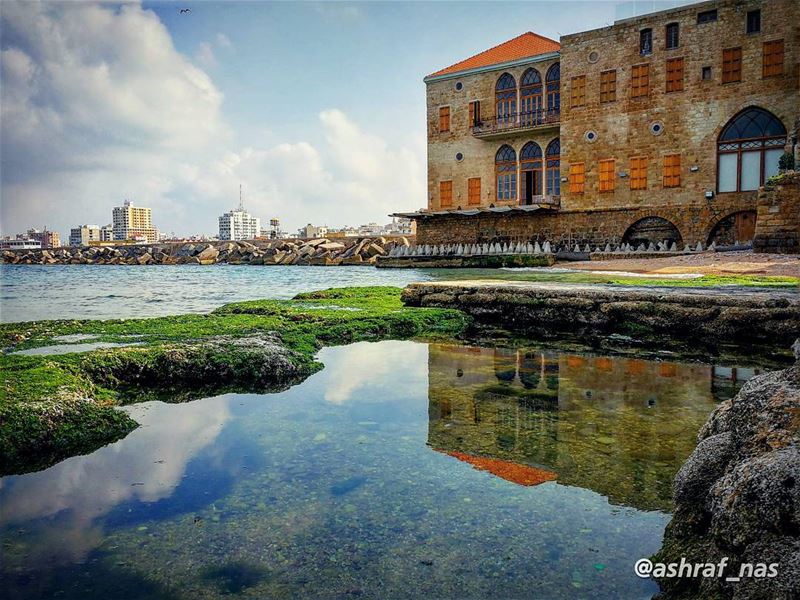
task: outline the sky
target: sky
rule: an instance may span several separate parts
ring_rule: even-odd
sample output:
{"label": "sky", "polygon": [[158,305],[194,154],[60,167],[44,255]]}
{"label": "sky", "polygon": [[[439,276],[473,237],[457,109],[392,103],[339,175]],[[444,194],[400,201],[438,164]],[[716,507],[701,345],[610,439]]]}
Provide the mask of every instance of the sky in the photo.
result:
{"label": "sky", "polygon": [[391,212],[414,210],[426,206],[425,75],[530,30],[551,38],[610,24],[616,19],[688,3],[683,0],[548,2],[192,2],[170,3],[0,2],[0,232],[6,236],[45,226],[66,236],[70,228],[85,223],[101,225],[111,222],[111,210],[125,199],[153,209],[153,222],[162,232],[175,235],[216,234],[218,215],[237,206],[242,184],[245,208],[265,223],[276,216],[289,233],[308,223],[337,227],[387,221]]}

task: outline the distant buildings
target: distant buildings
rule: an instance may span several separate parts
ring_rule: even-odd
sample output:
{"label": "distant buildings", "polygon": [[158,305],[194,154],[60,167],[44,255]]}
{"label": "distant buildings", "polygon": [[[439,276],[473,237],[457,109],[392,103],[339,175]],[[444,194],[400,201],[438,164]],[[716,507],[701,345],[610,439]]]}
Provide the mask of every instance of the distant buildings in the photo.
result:
{"label": "distant buildings", "polygon": [[113,226],[110,224],[100,227],[100,241],[105,242],[110,242],[114,240],[113,233]]}
{"label": "distant buildings", "polygon": [[245,240],[257,238],[261,234],[260,219],[251,215],[241,207],[232,210],[219,217],[219,239],[224,240]]}
{"label": "distant buildings", "polygon": [[327,225],[319,226],[314,226],[310,223],[303,227],[298,230],[299,237],[304,238],[320,238],[325,237],[329,234],[329,229]]}
{"label": "distant buildings", "polygon": [[81,225],[70,230],[69,245],[72,246],[87,246],[94,242],[101,242],[101,230],[99,226],[95,225]]}
{"label": "distant buildings", "polygon": [[152,223],[152,212],[150,208],[134,206],[130,200],[126,200],[122,207],[114,207],[112,213],[112,221],[113,239],[117,241],[130,240],[142,241],[146,243],[155,243],[158,239],[158,233]]}
{"label": "distant buildings", "polygon": [[56,248],[61,246],[60,236],[58,232],[49,231],[46,226],[42,231],[34,228],[29,229],[25,234],[17,234],[17,239],[26,239],[39,242],[42,248]]}
{"label": "distant buildings", "polygon": [[0,249],[7,250],[32,249],[38,249],[42,248],[41,242],[36,240],[18,237],[17,239],[3,239],[0,243]]}

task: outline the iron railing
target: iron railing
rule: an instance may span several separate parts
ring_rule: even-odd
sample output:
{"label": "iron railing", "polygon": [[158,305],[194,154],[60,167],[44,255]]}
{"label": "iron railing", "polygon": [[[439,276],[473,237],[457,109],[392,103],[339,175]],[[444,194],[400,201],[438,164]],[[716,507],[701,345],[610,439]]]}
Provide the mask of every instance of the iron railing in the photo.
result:
{"label": "iron railing", "polygon": [[534,205],[558,207],[560,206],[560,195],[533,195],[529,202],[525,199],[520,199],[518,203],[519,206]]}
{"label": "iron railing", "polygon": [[552,125],[560,123],[560,108],[550,108],[524,112],[510,113],[505,115],[483,118],[477,123],[473,125],[472,130],[473,135],[487,134],[532,128],[547,125]]}

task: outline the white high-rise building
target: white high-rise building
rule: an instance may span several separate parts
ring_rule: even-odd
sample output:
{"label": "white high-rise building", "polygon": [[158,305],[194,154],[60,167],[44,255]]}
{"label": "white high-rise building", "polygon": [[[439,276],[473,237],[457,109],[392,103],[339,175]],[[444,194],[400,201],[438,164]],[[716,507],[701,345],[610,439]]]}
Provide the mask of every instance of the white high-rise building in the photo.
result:
{"label": "white high-rise building", "polygon": [[71,229],[69,241],[70,246],[88,246],[92,242],[97,242],[101,241],[101,231],[99,226],[95,225],[83,225]]}
{"label": "white high-rise building", "polygon": [[261,233],[261,229],[260,218],[254,217],[244,210],[242,202],[241,189],[240,185],[240,202],[239,207],[228,212],[219,217],[219,240],[245,240],[257,238]]}

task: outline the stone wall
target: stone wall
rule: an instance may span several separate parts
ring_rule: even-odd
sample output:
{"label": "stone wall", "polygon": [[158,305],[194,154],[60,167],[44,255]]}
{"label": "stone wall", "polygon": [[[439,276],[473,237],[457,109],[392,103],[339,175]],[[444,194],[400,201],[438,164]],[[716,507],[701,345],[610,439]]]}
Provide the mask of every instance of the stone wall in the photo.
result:
{"label": "stone wall", "polygon": [[[569,211],[540,211],[533,213],[480,213],[472,216],[458,215],[438,215],[417,219],[417,244],[431,244],[534,241],[565,242],[596,245],[614,244],[622,241],[629,227],[641,219],[649,217],[659,217],[676,224],[681,239],[677,244],[707,244],[710,233],[718,222],[742,208],[737,200],[717,199],[711,202],[693,203],[687,206],[673,205],[658,207],[641,206]],[[755,208],[755,198],[745,206],[751,210]]]}
{"label": "stone wall", "polygon": [[[510,73],[518,84],[524,72],[530,67],[537,68],[543,80],[549,67],[558,61],[557,57],[551,57],[544,60],[530,61],[514,67],[460,76],[427,83],[428,196],[427,201],[428,208],[435,210],[441,209],[439,183],[448,180],[453,182],[452,208],[468,208],[468,178],[481,178],[481,207],[497,203],[494,180],[496,151],[504,144],[510,145],[518,155],[523,145],[529,141],[535,141],[544,151],[550,141],[558,137],[558,126],[529,133],[524,136],[512,133],[489,140],[473,138],[469,115],[469,103],[476,100],[481,102],[481,117],[490,118],[495,114],[495,85],[499,76],[506,72]],[[450,107],[450,130],[445,132],[439,131],[439,109],[444,106]],[[459,152],[464,156],[460,161],[455,158]],[[456,84],[461,84],[461,90],[456,89]]]}
{"label": "stone wall", "polygon": [[800,253],[800,173],[782,175],[775,184],[761,190],[758,199],[758,214],[756,224],[756,232],[753,244],[755,252],[768,253]]}
{"label": "stone wall", "polygon": [[[561,57],[562,79],[561,165],[563,176],[569,172],[569,164],[583,162],[586,170],[585,193],[572,193],[563,185],[561,202],[564,209],[593,209],[605,207],[687,205],[705,202],[705,192],[717,190],[717,138],[727,122],[743,109],[754,105],[774,113],[783,123],[790,135],[800,111],[798,80],[800,4],[795,0],[726,0],[673,9],[618,22],[611,26],[562,37]],[[784,74],[766,78],[762,76],[763,42],[784,39]],[[741,82],[722,83],[723,49],[735,47],[742,49]],[[684,58],[683,91],[666,92],[666,60]],[[632,66],[649,64],[650,91],[644,98],[632,98]],[[664,188],[662,176],[665,154],[680,154],[680,187]],[[630,157],[647,158],[646,190],[630,190]],[[616,69],[616,101],[600,103],[600,72]],[[613,192],[599,192],[598,162],[605,159],[615,159]],[[754,206],[757,192],[725,192],[716,197],[730,205],[738,203],[743,211]],[[572,76],[586,76],[586,100],[583,106],[571,106]],[[761,8],[761,32],[746,34],[746,11]],[[673,22],[679,25],[679,47],[666,50],[665,27]],[[641,29],[652,29],[652,53],[641,55],[639,45]],[[697,24],[697,13],[717,8],[717,21]],[[711,67],[711,79],[702,80],[702,67]],[[589,130],[597,133],[594,143],[584,138]],[[651,124],[661,124],[656,135],[651,130]]]}

